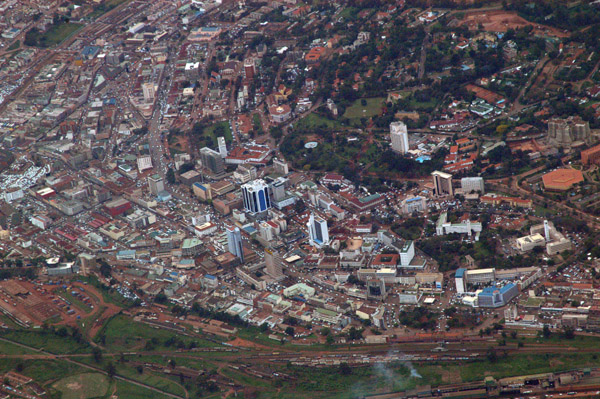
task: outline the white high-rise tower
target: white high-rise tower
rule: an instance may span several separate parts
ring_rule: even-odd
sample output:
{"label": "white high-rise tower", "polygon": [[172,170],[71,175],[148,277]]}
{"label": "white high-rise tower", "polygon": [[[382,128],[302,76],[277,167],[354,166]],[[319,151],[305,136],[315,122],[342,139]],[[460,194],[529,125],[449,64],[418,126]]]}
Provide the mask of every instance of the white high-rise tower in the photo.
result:
{"label": "white high-rise tower", "polygon": [[227,151],[227,149],[225,139],[224,137],[218,137],[217,142],[218,140],[218,146],[219,152],[222,158],[226,158],[228,154]]}
{"label": "white high-rise tower", "polygon": [[547,242],[551,241],[549,224],[547,220],[544,220],[544,235],[545,239]]}
{"label": "white high-rise tower", "polygon": [[409,147],[408,134],[406,125],[402,122],[392,122],[390,125],[391,147],[393,151],[402,154],[408,153]]}

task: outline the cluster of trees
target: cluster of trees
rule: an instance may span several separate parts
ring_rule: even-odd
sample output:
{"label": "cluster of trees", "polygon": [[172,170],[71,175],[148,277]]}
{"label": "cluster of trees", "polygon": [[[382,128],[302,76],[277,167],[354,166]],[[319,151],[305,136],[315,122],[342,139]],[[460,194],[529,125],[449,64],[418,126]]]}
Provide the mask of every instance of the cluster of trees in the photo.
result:
{"label": "cluster of trees", "polygon": [[508,10],[515,10],[523,17],[529,20],[536,23],[549,25],[568,30],[577,30],[582,27],[600,22],[600,10],[587,2],[580,2],[580,4],[570,10],[567,3],[550,0],[540,0],[533,2],[526,0],[515,0],[513,1],[503,1],[504,8]]}
{"label": "cluster of trees", "polygon": [[425,307],[418,306],[411,311],[401,311],[398,317],[400,324],[410,328],[430,330],[435,330],[437,322],[437,318],[438,314],[431,311]]}
{"label": "cluster of trees", "polygon": [[[54,43],[49,42],[49,35],[45,33],[40,31],[37,27],[33,27],[25,34],[24,44],[28,46],[46,48]],[[64,23],[69,23],[69,19],[63,16],[54,16],[52,24],[48,28],[49,31],[55,28]]]}
{"label": "cluster of trees", "polygon": [[415,178],[430,175],[433,171],[442,169],[444,164],[444,159],[448,152],[448,149],[442,148],[435,153],[430,161],[420,163],[412,159],[400,156],[391,150],[387,150],[382,152],[377,162],[376,162],[378,174],[393,173],[408,178]]}

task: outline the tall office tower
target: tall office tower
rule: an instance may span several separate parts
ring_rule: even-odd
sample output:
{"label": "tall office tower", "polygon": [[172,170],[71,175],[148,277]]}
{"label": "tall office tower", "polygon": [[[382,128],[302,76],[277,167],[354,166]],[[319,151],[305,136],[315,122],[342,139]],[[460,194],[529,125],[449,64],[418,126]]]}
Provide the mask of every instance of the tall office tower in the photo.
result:
{"label": "tall office tower", "polygon": [[256,69],[255,62],[254,58],[249,58],[244,61],[244,70],[246,78],[250,80],[253,79],[256,73]]}
{"label": "tall office tower", "polygon": [[450,174],[438,171],[434,171],[432,174],[434,187],[434,194],[439,197],[448,195],[453,196],[452,175]]}
{"label": "tall office tower", "polygon": [[483,195],[485,191],[484,188],[484,181],[483,177],[465,177],[461,179],[461,188],[464,194],[468,194],[472,192],[477,192]]}
{"label": "tall office tower", "polygon": [[156,174],[149,176],[147,179],[150,192],[154,195],[158,195],[158,193],[164,191],[164,182],[161,176],[157,174]]}
{"label": "tall office tower", "polygon": [[232,254],[239,258],[242,263],[244,263],[244,254],[240,228],[236,227],[227,227],[226,230],[227,234],[228,246],[228,251]]}
{"label": "tall office tower", "polygon": [[200,150],[200,155],[203,167],[210,170],[213,174],[217,175],[221,175],[225,173],[225,165],[220,153],[211,149],[207,147],[205,147]]}
{"label": "tall office tower", "polygon": [[269,188],[265,181],[261,179],[258,179],[241,186],[244,206],[247,211],[251,213],[261,213],[271,208],[271,201],[269,192]]}
{"label": "tall office tower", "polygon": [[274,158],[273,160],[273,164],[275,172],[281,174],[286,175],[289,173],[289,169],[288,165],[285,161]]}
{"label": "tall office tower", "polygon": [[393,151],[401,154],[405,154],[408,152],[409,148],[408,134],[406,125],[402,122],[391,122],[390,126],[391,146]]}
{"label": "tall office tower", "polygon": [[225,139],[224,137],[218,137],[218,144],[219,152],[222,158],[224,158],[228,156],[227,149]]}
{"label": "tall office tower", "polygon": [[274,251],[270,249],[265,249],[265,255],[266,271],[269,276],[277,280],[283,279],[284,277],[281,257],[278,252]]}
{"label": "tall office tower", "polygon": [[154,84],[150,83],[144,83],[143,85],[142,83],[142,88],[144,99],[147,102],[151,102],[153,101],[155,97],[155,93],[156,89]]}
{"label": "tall office tower", "polygon": [[311,245],[319,247],[325,246],[329,244],[329,236],[328,232],[327,221],[318,216],[316,217],[311,213],[308,224],[309,240]]}
{"label": "tall office tower", "polygon": [[547,220],[544,220],[544,237],[547,242],[551,241],[550,229],[549,224]]}

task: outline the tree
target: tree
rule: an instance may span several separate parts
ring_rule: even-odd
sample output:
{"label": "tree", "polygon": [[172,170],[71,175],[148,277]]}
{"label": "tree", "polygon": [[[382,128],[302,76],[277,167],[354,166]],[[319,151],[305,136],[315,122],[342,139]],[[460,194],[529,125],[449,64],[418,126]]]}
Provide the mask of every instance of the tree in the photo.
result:
{"label": "tree", "polygon": [[567,339],[574,339],[575,337],[575,332],[573,327],[568,326],[564,326],[563,329],[563,336]]}
{"label": "tree", "polygon": [[547,339],[551,337],[552,333],[548,325],[544,325],[543,327],[542,334],[545,339]]}
{"label": "tree", "polygon": [[92,352],[93,357],[95,362],[99,364],[102,360],[102,353],[101,349],[97,347],[93,347]]}
{"label": "tree", "polygon": [[491,363],[495,363],[498,359],[498,356],[495,349],[494,348],[490,348],[487,352],[487,358]]}
{"label": "tree", "polygon": [[112,362],[109,362],[106,367],[105,369],[110,379],[113,379],[116,373],[116,368]]}
{"label": "tree", "polygon": [[363,338],[362,335],[362,329],[356,329],[355,327],[351,327],[348,332],[348,338],[353,341],[354,340],[358,340]]}
{"label": "tree", "polygon": [[285,329],[285,333],[288,335],[293,337],[295,333],[295,331],[293,327],[289,326]]}
{"label": "tree", "polygon": [[163,293],[158,293],[160,294],[156,295],[155,300],[156,303],[164,304],[166,303],[168,299],[166,295]]}
{"label": "tree", "polygon": [[174,184],[176,182],[175,175],[175,174],[172,168],[169,168],[166,174],[166,178],[168,183],[170,184]]}
{"label": "tree", "polygon": [[339,370],[342,375],[348,375],[352,374],[352,370],[348,363],[347,363],[343,362],[345,363],[341,363],[339,367]]}

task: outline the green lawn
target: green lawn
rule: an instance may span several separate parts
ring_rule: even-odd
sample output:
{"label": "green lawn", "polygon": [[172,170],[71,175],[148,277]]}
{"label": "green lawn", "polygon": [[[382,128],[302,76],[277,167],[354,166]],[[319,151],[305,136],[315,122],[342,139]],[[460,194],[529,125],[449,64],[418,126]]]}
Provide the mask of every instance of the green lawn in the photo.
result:
{"label": "green lawn", "polygon": [[343,116],[349,119],[356,119],[364,117],[367,118],[373,117],[379,115],[385,98],[381,97],[367,98],[365,107],[361,103],[363,99],[359,99],[354,102],[351,106],[347,108]]}
{"label": "green lawn", "polygon": [[467,363],[460,366],[460,375],[463,382],[481,381],[488,375],[498,379],[512,376],[529,375],[550,372],[554,372],[590,366],[597,366],[599,361],[593,358],[593,354],[571,354],[567,355],[551,354],[543,355],[515,355],[504,358],[500,358],[497,362],[492,362],[485,360]]}
{"label": "green lawn", "polygon": [[176,382],[168,378],[149,371],[145,370],[141,374],[135,369],[126,364],[116,363],[117,374],[124,376],[151,386],[169,393],[184,396],[185,394],[183,387]]}
{"label": "green lawn", "polygon": [[119,399],[146,399],[150,398],[155,399],[170,399],[167,396],[162,394],[134,384],[125,381],[117,380],[116,385],[117,392],[116,393]]}
{"label": "green lawn", "polygon": [[12,343],[4,341],[0,341],[0,353],[4,355],[18,355],[29,354],[38,353],[36,352],[31,350]]}
{"label": "green lawn", "polygon": [[109,380],[107,376],[99,373],[85,373],[77,375],[69,376],[53,384],[53,387],[62,393],[61,399],[86,399],[104,396],[109,388]]}
{"label": "green lawn", "polygon": [[332,129],[338,128],[342,126],[341,123],[335,120],[331,120],[324,117],[315,113],[311,113],[296,123],[299,128],[305,128],[310,129],[314,128],[318,126],[323,126],[327,128]]}
{"label": "green lawn", "polygon": [[[149,325],[139,322],[135,322],[123,315],[118,315],[109,320],[99,332],[96,341],[101,335],[105,335],[105,346],[111,350],[116,351],[136,349],[144,348],[147,343],[154,341],[153,347],[157,349],[162,349],[166,348],[165,341],[174,338],[181,340],[187,347],[190,343],[195,342],[197,347],[207,347],[218,346],[212,342],[198,338],[189,337],[170,330],[155,328]],[[175,350],[174,346],[170,347]]]}
{"label": "green lawn", "polygon": [[12,45],[7,48],[7,51],[11,51],[15,50],[19,48],[21,43],[20,43],[19,39],[12,44]]}
{"label": "green lawn", "polygon": [[223,368],[221,372],[224,375],[236,381],[242,385],[246,386],[250,386],[260,388],[264,388],[271,387],[270,382],[259,378],[242,373],[230,368]]}
{"label": "green lawn", "polygon": [[262,126],[260,115],[258,113],[254,113],[253,116],[253,126],[256,132],[256,133],[260,135],[264,133]]}
{"label": "green lawn", "polygon": [[89,352],[90,348],[89,344],[85,342],[78,343],[69,335],[62,337],[50,332],[27,330],[9,330],[1,333],[0,336],[16,342],[56,354],[61,354],[84,353]]}
{"label": "green lawn", "polygon": [[93,12],[88,15],[89,19],[94,19],[108,12],[123,3],[130,0],[106,0],[106,1],[99,5],[95,7]]}
{"label": "green lawn", "polygon": [[58,25],[54,25],[45,32],[40,38],[40,42],[44,44],[43,47],[51,47],[57,45],[70,36],[78,30],[83,27],[83,25],[74,23],[67,22]]}
{"label": "green lawn", "polygon": [[3,359],[0,363],[0,373],[4,373],[15,369],[18,365],[22,367],[20,374],[26,375],[42,385],[49,381],[57,380],[69,375],[74,375],[79,372],[81,372],[81,367],[77,365],[61,360],[48,360],[36,359],[32,360],[10,359]]}
{"label": "green lawn", "polygon": [[535,209],[535,215],[539,217],[543,217],[552,216],[556,214],[558,212],[554,209],[549,208],[545,208],[541,206],[536,206]]}
{"label": "green lawn", "polygon": [[228,122],[224,121],[223,122],[219,122],[212,125],[204,129],[204,134],[213,137],[213,140],[216,144],[216,139],[220,136],[224,136],[227,143],[232,142],[232,134],[230,126]]}

